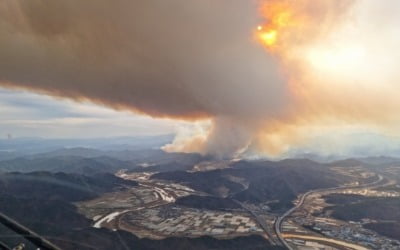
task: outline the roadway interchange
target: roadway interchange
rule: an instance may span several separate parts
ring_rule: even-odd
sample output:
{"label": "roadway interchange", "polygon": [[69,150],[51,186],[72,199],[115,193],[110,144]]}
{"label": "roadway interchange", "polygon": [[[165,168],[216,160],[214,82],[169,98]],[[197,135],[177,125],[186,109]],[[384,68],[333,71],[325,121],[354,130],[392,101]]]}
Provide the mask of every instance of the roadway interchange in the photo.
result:
{"label": "roadway interchange", "polygon": [[[290,250],[294,250],[294,248],[285,240],[285,236],[288,237],[288,236],[292,237],[293,235],[284,235],[281,230],[284,220],[304,205],[304,203],[307,197],[313,194],[319,193],[323,193],[325,194],[329,193],[333,193],[345,190],[350,190],[348,189],[357,190],[367,188],[374,188],[387,185],[387,183],[385,179],[382,175],[378,175],[378,180],[374,181],[374,182],[356,186],[343,186],[331,188],[323,189],[312,190],[300,195],[298,201],[295,206],[287,211],[281,216],[276,219],[274,226],[275,233],[279,240],[286,248]],[[336,245],[341,245],[346,248],[360,249],[367,249],[360,246],[332,239],[320,237],[314,237],[317,240],[320,242],[332,243],[333,240]],[[307,239],[307,236],[302,237],[303,239]],[[313,237],[308,237],[309,239],[313,238]]]}
{"label": "roadway interchange", "polygon": [[245,204],[236,200],[232,200],[235,202],[240,205],[243,209],[249,212],[257,222],[264,232],[266,236],[272,245],[279,245],[277,241],[274,239],[276,238],[274,234],[276,232],[272,232],[272,231],[264,219],[259,216],[258,214]]}

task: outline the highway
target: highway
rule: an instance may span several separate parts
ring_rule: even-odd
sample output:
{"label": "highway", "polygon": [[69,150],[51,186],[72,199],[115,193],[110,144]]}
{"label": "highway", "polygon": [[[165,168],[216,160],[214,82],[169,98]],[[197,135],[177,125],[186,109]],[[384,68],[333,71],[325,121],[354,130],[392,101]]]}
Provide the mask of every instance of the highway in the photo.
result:
{"label": "highway", "polygon": [[239,201],[234,199],[232,199],[235,203],[239,204],[242,208],[250,213],[254,218],[263,230],[267,236],[268,238],[268,239],[272,245],[277,245],[277,241],[276,243],[270,231],[266,222],[258,215],[252,210]]}
{"label": "highway", "polygon": [[281,216],[276,219],[274,227],[275,231],[276,234],[278,238],[285,247],[290,250],[294,250],[293,249],[285,240],[281,232],[282,224],[286,217],[290,216],[291,214],[303,205],[307,197],[308,196],[314,193],[322,192],[337,191],[348,189],[354,189],[369,188],[374,187],[381,182],[384,178],[380,175],[378,175],[378,180],[374,181],[374,182],[361,185],[357,186],[343,186],[324,189],[321,189],[311,190],[305,193],[300,196],[299,201],[296,206],[290,209]]}
{"label": "highway", "polygon": [[333,239],[322,237],[312,236],[306,235],[288,234],[284,234],[284,237],[287,238],[291,238],[307,240],[314,240],[320,242],[328,242],[333,244],[337,246],[340,246],[356,250],[368,250],[367,248],[354,244],[343,241]]}

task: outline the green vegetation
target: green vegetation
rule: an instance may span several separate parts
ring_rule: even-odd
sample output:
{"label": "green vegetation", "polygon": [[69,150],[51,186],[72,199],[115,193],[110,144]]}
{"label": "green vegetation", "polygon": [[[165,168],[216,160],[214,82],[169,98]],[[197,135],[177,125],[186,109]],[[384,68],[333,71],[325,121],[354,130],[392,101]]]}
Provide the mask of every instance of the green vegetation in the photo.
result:
{"label": "green vegetation", "polygon": [[[307,160],[285,160],[278,162],[255,162],[241,161],[235,164],[230,168],[204,172],[196,172],[192,173],[181,171],[168,172],[156,174],[151,177],[154,179],[160,179],[183,183],[196,190],[202,191],[212,195],[225,197],[228,196],[239,201],[257,204],[269,201],[277,201],[270,206],[273,211],[283,211],[293,206],[291,202],[296,198],[298,194],[314,189],[333,187],[337,186],[349,180],[349,178],[332,171],[321,164]],[[250,185],[247,187],[240,183],[232,181],[234,178],[243,180]]]}
{"label": "green vegetation", "polygon": [[185,197],[179,198],[176,202],[177,205],[179,205],[187,207],[200,209],[217,210],[222,210],[239,209],[242,207],[230,199],[226,198],[221,198],[209,196],[201,196],[191,195]]}
{"label": "green vegetation", "polygon": [[327,208],[327,210],[333,210],[332,216],[338,219],[349,221],[359,221],[364,218],[376,220],[383,220],[400,221],[400,198],[371,197],[367,197],[351,195],[339,194],[335,194],[333,195],[329,195],[325,197],[329,203],[335,203],[336,205]]}
{"label": "green vegetation", "polygon": [[365,228],[373,230],[382,235],[399,240],[400,240],[400,222],[386,222],[384,223],[371,223],[364,225]]}
{"label": "green vegetation", "polygon": [[324,197],[328,203],[334,204],[335,206],[327,207],[324,212],[331,211],[334,218],[346,221],[360,221],[363,219],[369,219],[377,221],[377,223],[370,223],[363,225],[365,228],[373,230],[382,235],[400,240],[400,198],[372,197],[368,197],[357,195],[333,194]]}

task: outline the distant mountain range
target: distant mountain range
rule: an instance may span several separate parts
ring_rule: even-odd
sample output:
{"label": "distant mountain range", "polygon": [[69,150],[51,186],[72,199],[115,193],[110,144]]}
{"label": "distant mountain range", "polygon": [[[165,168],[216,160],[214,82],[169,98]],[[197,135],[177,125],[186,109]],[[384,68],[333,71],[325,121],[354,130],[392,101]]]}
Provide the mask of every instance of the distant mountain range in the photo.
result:
{"label": "distant mountain range", "polygon": [[[95,198],[104,193],[135,186],[139,183],[120,179],[113,174],[124,168],[127,173],[149,172],[152,179],[184,184],[199,192],[195,195],[178,198],[175,205],[188,208],[222,211],[240,209],[240,203],[255,204],[269,207],[273,213],[282,213],[293,206],[292,202],[300,194],[314,189],[335,187],[355,180],[351,177],[346,176],[332,170],[334,166],[351,167],[362,165],[379,170],[381,166],[400,165],[400,160],[393,157],[371,157],[342,159],[338,161],[322,163],[308,159],[286,159],[277,161],[257,160],[224,161],[224,164],[212,157],[197,154],[167,153],[159,149],[169,137],[142,138],[141,142],[128,144],[129,138],[116,138],[112,147],[105,146],[106,142],[101,140],[85,141],[66,140],[18,139],[11,141],[0,141],[0,211],[4,213],[49,239],[64,249],[128,249],[199,250],[210,249],[225,250],[281,249],[272,246],[263,238],[257,235],[221,240],[209,237],[189,238],[167,238],[163,240],[140,239],[129,232],[93,228],[91,221],[78,212],[74,203]],[[8,242],[15,246],[21,239],[10,238]],[[386,229],[394,225],[370,225],[372,226]],[[192,167],[206,165],[208,169],[194,169]],[[0,234],[7,234],[5,230],[0,224]],[[209,171],[214,165],[218,168]],[[344,209],[353,209],[349,206]]]}
{"label": "distant mountain range", "polygon": [[56,139],[34,138],[24,138],[4,139],[0,139],[0,153],[12,153],[22,155],[26,155],[43,153],[60,150],[74,148],[81,148],[94,149],[106,151],[114,151],[131,150],[131,151],[147,149],[158,149],[162,146],[172,141],[175,135],[160,135],[158,136],[148,136],[126,137],[95,138],[91,139]]}

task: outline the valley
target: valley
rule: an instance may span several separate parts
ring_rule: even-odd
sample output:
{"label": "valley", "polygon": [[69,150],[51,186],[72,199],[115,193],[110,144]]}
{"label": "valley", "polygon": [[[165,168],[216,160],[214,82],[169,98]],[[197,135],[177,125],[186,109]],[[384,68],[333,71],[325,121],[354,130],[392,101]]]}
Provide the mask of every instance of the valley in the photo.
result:
{"label": "valley", "polygon": [[[400,222],[397,212],[400,196],[400,160],[391,158],[367,159],[352,159],[323,163],[305,159],[287,159],[278,161],[262,160],[241,160],[223,161],[193,154],[170,154],[150,149],[134,151],[107,151],[87,149],[83,152],[79,150],[66,149],[46,153],[17,156],[0,161],[1,175],[0,210],[62,249],[109,249],[111,245],[116,249],[124,249],[128,246],[139,249],[208,249],[212,245],[216,249],[322,249],[397,249],[400,245],[398,232],[396,227]],[[10,245],[22,242],[28,246],[28,241],[19,238]],[[32,163],[35,171],[28,172],[28,161]],[[31,213],[25,213],[28,207]]]}

